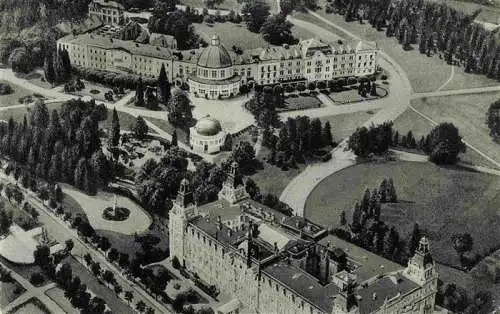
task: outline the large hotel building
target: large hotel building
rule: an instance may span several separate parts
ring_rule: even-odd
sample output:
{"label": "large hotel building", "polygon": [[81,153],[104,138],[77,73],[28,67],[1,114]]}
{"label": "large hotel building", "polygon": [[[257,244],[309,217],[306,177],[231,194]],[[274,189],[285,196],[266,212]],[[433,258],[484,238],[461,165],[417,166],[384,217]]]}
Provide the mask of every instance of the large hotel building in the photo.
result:
{"label": "large hotel building", "polygon": [[58,40],[58,49],[67,49],[73,66],[107,71],[129,73],[152,78],[157,77],[162,65],[165,67],[169,80],[178,83],[187,82],[193,95],[212,99],[230,97],[238,94],[240,85],[252,82],[263,85],[272,84],[293,84],[298,82],[325,81],[343,77],[361,77],[375,73],[377,62],[377,48],[374,43],[358,42],[333,45],[318,39],[301,40],[297,45],[270,46],[265,48],[258,48],[244,51],[240,54],[228,50],[221,44],[218,36],[214,35],[207,47],[185,51],[178,51],[162,45],[153,45],[121,40],[93,33],[77,35],[69,35]]}
{"label": "large hotel building", "polygon": [[429,241],[423,237],[418,248],[406,268],[328,234],[324,228],[301,217],[285,215],[249,199],[242,185],[235,182],[237,164],[233,164],[217,201],[198,207],[192,203],[192,195],[187,180],[183,181],[173,208],[169,214],[169,232],[171,257],[177,257],[187,272],[207,286],[214,286],[219,293],[219,298],[226,301],[215,311],[220,314],[237,313],[290,313],[312,314],[413,313],[418,314],[447,312],[435,306],[438,276],[429,249]]}

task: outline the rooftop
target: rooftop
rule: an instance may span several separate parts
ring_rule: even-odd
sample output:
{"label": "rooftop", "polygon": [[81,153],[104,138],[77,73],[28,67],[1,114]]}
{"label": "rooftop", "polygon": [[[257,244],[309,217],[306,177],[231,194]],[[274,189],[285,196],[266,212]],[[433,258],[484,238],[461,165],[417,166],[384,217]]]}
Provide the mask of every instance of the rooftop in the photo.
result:
{"label": "rooftop", "polygon": [[121,4],[114,1],[106,0],[93,0],[92,3],[95,3],[102,6],[113,8],[117,9],[124,10],[124,8]]}
{"label": "rooftop", "polygon": [[317,243],[327,246],[329,243],[330,250],[337,248],[342,249],[347,254],[348,258],[355,262],[358,266],[355,271],[359,282],[361,283],[380,274],[392,272],[397,270],[401,270],[403,266],[375,254],[332,235],[329,235],[321,240]]}
{"label": "rooftop", "polygon": [[78,36],[70,35],[63,37],[59,41],[70,44],[80,44],[92,46],[104,49],[119,49],[127,51],[132,54],[145,56],[162,59],[172,59],[172,53],[170,49],[162,47],[145,44],[141,44],[130,41],[126,41],[93,34],[83,34]]}
{"label": "rooftop", "polygon": [[417,284],[404,277],[399,273],[386,275],[380,278],[373,283],[365,287],[361,286],[356,292],[358,296],[358,305],[360,310],[360,314],[368,313],[372,313],[380,308],[386,300],[391,300],[391,299],[405,294],[419,287]]}
{"label": "rooftop", "polygon": [[317,279],[304,270],[282,260],[271,264],[263,269],[262,272],[280,282],[312,304],[329,314],[332,310],[334,297],[338,292],[338,288],[335,284],[331,283],[325,286],[321,285]]}

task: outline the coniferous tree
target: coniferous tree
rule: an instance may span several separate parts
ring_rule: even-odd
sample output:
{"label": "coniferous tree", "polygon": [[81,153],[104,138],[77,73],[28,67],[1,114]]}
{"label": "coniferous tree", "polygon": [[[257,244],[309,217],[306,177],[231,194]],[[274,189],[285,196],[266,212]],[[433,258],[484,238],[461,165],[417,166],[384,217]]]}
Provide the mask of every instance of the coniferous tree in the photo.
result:
{"label": "coniferous tree", "polygon": [[390,178],[388,182],[387,194],[388,202],[393,203],[395,203],[399,200],[398,199],[395,186],[392,178]]}
{"label": "coniferous tree", "polygon": [[44,66],[44,74],[45,78],[48,83],[53,84],[56,80],[56,75],[54,67],[53,55],[49,53],[47,53],[45,57]]}
{"label": "coniferous tree", "polygon": [[380,201],[381,203],[385,203],[387,201],[387,197],[388,183],[386,178],[384,178],[381,183],[379,187],[379,191]]}
{"label": "coniferous tree", "polygon": [[142,78],[139,78],[136,88],[136,90],[135,105],[138,106],[142,107],[145,105],[144,100],[144,88]]}
{"label": "coniferous tree", "polygon": [[421,236],[421,235],[418,223],[415,223],[414,226],[410,240],[408,246],[409,252],[412,257],[414,255],[416,250],[418,247]]}
{"label": "coniferous tree", "polygon": [[174,146],[178,146],[177,130],[175,128],[172,134],[171,145]]}
{"label": "coniferous tree", "polygon": [[331,126],[329,121],[326,121],[323,127],[322,135],[326,145],[332,145],[333,141],[331,130]]}
{"label": "coniferous tree", "polygon": [[371,197],[370,190],[367,188],[364,193],[360,206],[360,207],[363,212],[368,212],[369,208],[370,199]]}
{"label": "coniferous tree", "polygon": [[116,110],[116,108],[113,109],[111,128],[110,137],[110,142],[111,146],[115,147],[119,145],[120,135],[120,126],[118,114]]}
{"label": "coniferous tree", "polygon": [[164,103],[164,104],[168,103],[169,100],[171,95],[171,83],[170,83],[166,74],[165,65],[164,67],[163,63],[159,74],[157,85],[158,85],[158,94],[160,102]]}

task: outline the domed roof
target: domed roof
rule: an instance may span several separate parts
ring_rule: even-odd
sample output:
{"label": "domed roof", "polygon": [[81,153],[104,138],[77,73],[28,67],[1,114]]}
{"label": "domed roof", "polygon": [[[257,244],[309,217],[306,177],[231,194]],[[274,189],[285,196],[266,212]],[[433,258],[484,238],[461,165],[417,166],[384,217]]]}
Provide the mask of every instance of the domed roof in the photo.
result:
{"label": "domed roof", "polygon": [[232,61],[230,56],[226,49],[221,45],[220,46],[220,41],[218,36],[214,35],[211,40],[211,44],[203,50],[198,59],[197,65],[201,67],[212,68],[224,68],[232,66]]}
{"label": "domed roof", "polygon": [[203,118],[199,119],[195,126],[195,128],[196,132],[200,135],[209,136],[213,136],[217,134],[222,131],[221,123],[217,120],[208,116]]}

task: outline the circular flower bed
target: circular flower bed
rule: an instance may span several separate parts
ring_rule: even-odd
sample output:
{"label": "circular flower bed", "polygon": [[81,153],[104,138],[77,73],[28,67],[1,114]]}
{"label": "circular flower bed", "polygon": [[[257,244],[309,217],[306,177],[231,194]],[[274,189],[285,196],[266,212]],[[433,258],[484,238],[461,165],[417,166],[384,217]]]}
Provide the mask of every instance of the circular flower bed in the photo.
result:
{"label": "circular flower bed", "polygon": [[89,93],[94,94],[98,94],[101,92],[99,90],[93,89],[89,91],[91,92]]}
{"label": "circular flower bed", "polygon": [[122,207],[116,207],[116,216],[113,211],[113,207],[106,207],[103,212],[102,217],[107,220],[118,221],[122,221],[126,220],[129,216],[130,214],[130,210],[126,208]]}

